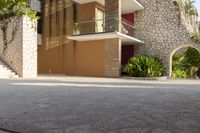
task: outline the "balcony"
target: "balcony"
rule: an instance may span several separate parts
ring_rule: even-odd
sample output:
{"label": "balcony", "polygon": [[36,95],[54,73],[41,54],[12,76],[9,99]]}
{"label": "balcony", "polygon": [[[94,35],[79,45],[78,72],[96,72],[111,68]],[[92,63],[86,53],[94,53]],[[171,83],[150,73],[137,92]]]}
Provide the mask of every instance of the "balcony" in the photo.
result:
{"label": "balcony", "polygon": [[41,0],[29,0],[30,6],[31,9],[38,12],[41,12]]}
{"label": "balcony", "polygon": [[[119,20],[116,18],[111,18],[107,19],[94,19],[89,21],[79,22],[74,24],[73,31],[73,35],[67,38],[71,40],[82,41],[103,40],[106,39],[118,38],[122,40],[122,42],[127,43],[125,44],[132,43],[143,43],[143,42],[135,38],[134,37],[134,33],[135,27],[130,23],[125,20]],[[113,24],[110,24],[111,23]]]}
{"label": "balcony", "polygon": [[42,34],[37,34],[37,43],[38,45],[42,45]]}
{"label": "balcony", "polygon": [[[136,0],[121,0],[121,8],[122,14],[130,13],[134,12],[138,10],[142,10],[145,8]],[[83,4],[92,2],[96,2],[104,6],[105,6],[105,0],[72,0],[80,4]]]}

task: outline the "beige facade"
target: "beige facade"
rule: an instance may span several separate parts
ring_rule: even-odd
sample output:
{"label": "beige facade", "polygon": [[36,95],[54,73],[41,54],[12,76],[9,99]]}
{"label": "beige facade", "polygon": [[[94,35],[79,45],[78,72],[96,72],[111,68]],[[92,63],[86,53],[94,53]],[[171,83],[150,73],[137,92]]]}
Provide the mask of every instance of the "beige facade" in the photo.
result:
{"label": "beige facade", "polygon": [[[45,30],[44,28],[43,45],[39,46],[38,53],[38,73],[61,74],[73,75],[90,76],[104,76],[104,41],[75,42],[70,40],[65,40],[66,36],[64,35],[72,35],[73,19],[73,3],[70,1],[64,4],[60,1],[54,1],[51,6],[49,1],[45,0],[45,19],[44,24]],[[89,4],[85,4],[78,7],[77,17],[78,21],[83,21],[90,20],[95,18],[95,10],[96,6],[100,6],[95,3],[91,3]],[[52,6],[57,6],[61,6],[59,12],[54,10],[56,9]],[[60,27],[56,27],[59,25],[55,22],[58,21]],[[60,20],[56,20],[59,16]]]}
{"label": "beige facade", "polygon": [[[36,23],[28,18],[24,17],[18,18],[15,24],[15,18],[11,20],[6,32],[0,31],[0,59],[16,72],[21,77],[37,77],[37,68],[39,74],[60,74],[84,76],[111,77],[120,77],[122,65],[127,64],[129,58],[134,55],[141,55],[148,54],[161,58],[166,69],[166,76],[171,76],[171,55],[178,49],[184,47],[193,47],[199,50],[199,45],[191,41],[189,36],[191,32],[197,31],[196,18],[187,16],[183,8],[183,11],[177,9],[172,0],[161,0],[158,2],[155,0],[150,1],[140,0],[136,1],[128,0],[89,0],[85,1],[81,0],[44,0],[43,23],[42,43],[38,43],[38,56],[37,53],[37,38]],[[13,30],[18,29],[16,32],[16,38],[12,39]],[[8,40],[9,40],[13,40],[7,45]],[[4,33],[8,34],[6,39]],[[184,6],[185,2],[183,1],[182,5]]]}
{"label": "beige facade", "polygon": [[[82,76],[119,77],[121,73],[120,74],[121,61],[121,43],[120,39],[109,39],[86,41],[75,41],[66,39],[67,36],[71,36],[73,33],[73,27],[74,21],[82,22],[83,21],[88,21],[92,20],[96,17],[95,13],[97,9],[104,11],[105,7],[95,2],[88,3],[84,4],[77,4],[76,12],[72,1],[68,0],[66,1],[58,0],[54,0],[51,4],[50,0],[45,0],[44,24],[43,43],[38,49],[38,72],[48,74],[56,74],[77,75]],[[80,32],[88,32],[84,26],[90,27],[95,24],[93,22],[89,25],[84,25],[80,27]],[[117,10],[117,16],[121,15],[119,11],[119,4]]]}
{"label": "beige facade", "polygon": [[[60,1],[55,1],[50,7],[50,1],[45,1],[45,16],[44,27],[45,27],[44,31],[43,44],[39,46],[38,55],[38,72],[40,73],[59,74],[91,76],[104,76],[104,69],[103,71],[104,65],[104,41],[82,42],[75,42],[70,40],[66,40],[66,35],[72,35],[73,19],[73,11],[72,4],[71,0],[64,4]],[[78,16],[78,20],[83,21],[93,19],[95,16],[95,7],[98,6],[96,3],[92,3],[79,6],[77,16]],[[61,7],[59,11],[52,11],[56,5]],[[58,16],[60,16],[60,20],[56,20]],[[61,24],[56,24],[55,20],[56,21]],[[59,25],[61,28],[56,27]]]}
{"label": "beige facade", "polygon": [[122,0],[89,0],[85,1],[81,0],[44,0],[43,43],[38,49],[38,70],[39,74],[43,73],[48,74],[60,74],[84,76],[109,77],[120,77],[121,71],[122,45],[132,45],[141,41],[133,37],[133,33],[134,29],[133,25],[134,18],[131,19],[129,24],[122,21],[122,15],[129,13],[133,15],[135,11],[143,9],[142,5],[135,1],[129,0],[125,0],[123,3]]}

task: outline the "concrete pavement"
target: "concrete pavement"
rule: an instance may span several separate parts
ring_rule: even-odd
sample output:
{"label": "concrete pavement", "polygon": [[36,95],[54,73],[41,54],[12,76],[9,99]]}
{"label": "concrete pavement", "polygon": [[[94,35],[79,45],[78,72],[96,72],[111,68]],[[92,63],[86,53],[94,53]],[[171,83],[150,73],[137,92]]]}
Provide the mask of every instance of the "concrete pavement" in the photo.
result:
{"label": "concrete pavement", "polygon": [[[127,84],[135,83],[146,84],[172,84],[172,85],[177,84],[184,85],[182,84],[190,85],[199,84],[200,86],[200,80],[186,79],[177,80],[173,79],[168,79],[165,77],[159,79],[161,80],[145,80],[133,79],[125,77],[117,78],[112,78],[88,77],[73,76],[59,75],[40,75],[36,78],[32,79],[22,79],[24,80],[45,81],[50,81],[67,82],[84,83],[111,83],[116,84],[114,83]],[[18,80],[22,80],[20,79],[15,79]]]}
{"label": "concrete pavement", "polygon": [[0,80],[0,128],[1,128],[22,133],[200,133],[200,85],[199,81],[194,80],[162,81],[137,81],[121,79],[109,79],[109,80],[102,78],[83,78],[77,77],[61,78],[53,78],[39,77],[42,79],[16,80]]}

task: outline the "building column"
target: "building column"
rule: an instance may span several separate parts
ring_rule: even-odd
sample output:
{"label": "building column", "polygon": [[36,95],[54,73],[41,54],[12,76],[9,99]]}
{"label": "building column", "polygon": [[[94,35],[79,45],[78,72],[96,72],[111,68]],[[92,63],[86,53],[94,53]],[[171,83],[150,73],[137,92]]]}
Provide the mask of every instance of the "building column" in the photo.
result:
{"label": "building column", "polygon": [[22,67],[22,72],[24,72],[20,76],[24,78],[33,78],[37,77],[37,44],[37,23],[36,21],[32,21],[29,17],[23,17],[23,30],[22,37],[23,41],[21,45],[22,45],[22,52],[23,56],[21,57],[23,62]]}
{"label": "building column", "polygon": [[[118,38],[112,38],[114,39],[109,39],[105,41],[105,46],[104,50],[105,56],[105,67],[104,69],[105,77],[120,77],[121,73],[121,40]],[[113,31],[121,32],[120,19],[121,21],[121,0],[105,0],[105,32],[115,32]]]}
{"label": "building column", "polygon": [[121,21],[121,0],[105,0],[105,30],[106,32],[117,31],[121,32],[121,27],[120,25],[122,24],[118,23]]}
{"label": "building column", "polygon": [[119,39],[109,39],[105,41],[105,46],[104,51],[105,55],[104,59],[105,65],[104,69],[105,77],[120,77],[121,73],[121,40]]}
{"label": "building column", "polygon": [[163,64],[166,70],[165,72],[165,76],[170,77],[172,76],[172,58],[170,56],[166,56],[166,57],[161,58],[163,62]]}

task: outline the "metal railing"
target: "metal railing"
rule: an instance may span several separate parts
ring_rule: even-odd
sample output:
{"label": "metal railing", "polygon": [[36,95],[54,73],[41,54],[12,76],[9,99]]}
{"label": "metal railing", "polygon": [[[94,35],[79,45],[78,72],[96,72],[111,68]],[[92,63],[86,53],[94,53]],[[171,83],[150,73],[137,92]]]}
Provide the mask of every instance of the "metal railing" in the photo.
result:
{"label": "metal railing", "polygon": [[[114,18],[111,18],[107,19],[95,19],[87,21],[79,22],[74,24],[73,29],[73,35],[80,35],[93,34],[97,34],[101,33],[110,32],[121,31],[121,33],[128,35],[133,37],[134,36],[134,32],[135,28],[132,23],[122,19],[123,20],[121,20]],[[121,30],[118,29],[120,28]]]}
{"label": "metal railing", "polygon": [[30,8],[35,11],[40,12],[41,12],[42,8],[42,4],[41,0],[29,0]]}

